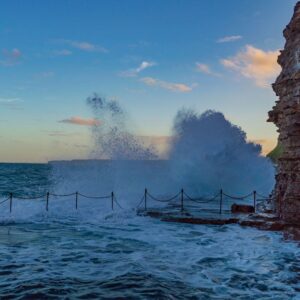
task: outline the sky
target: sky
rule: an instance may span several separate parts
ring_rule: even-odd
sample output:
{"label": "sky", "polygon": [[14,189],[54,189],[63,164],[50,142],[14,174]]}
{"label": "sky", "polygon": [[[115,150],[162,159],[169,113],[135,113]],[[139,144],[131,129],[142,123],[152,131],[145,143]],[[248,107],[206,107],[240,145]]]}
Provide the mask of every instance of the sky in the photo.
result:
{"label": "sky", "polygon": [[275,125],[266,122],[268,113],[277,99],[270,85],[281,71],[276,61],[280,49],[284,47],[283,30],[290,20],[296,0],[150,0],[95,0],[11,1],[2,0],[0,15],[0,162],[45,162],[56,159],[73,159],[86,158],[91,149],[91,128],[96,121],[86,104],[86,98],[95,93],[118,101],[127,112],[135,134],[158,145],[159,149],[165,149],[172,131],[172,123],[177,111],[183,108],[191,108],[200,113],[210,109],[224,113],[225,117],[245,131],[249,140],[262,144],[265,154],[276,145],[277,134]]}

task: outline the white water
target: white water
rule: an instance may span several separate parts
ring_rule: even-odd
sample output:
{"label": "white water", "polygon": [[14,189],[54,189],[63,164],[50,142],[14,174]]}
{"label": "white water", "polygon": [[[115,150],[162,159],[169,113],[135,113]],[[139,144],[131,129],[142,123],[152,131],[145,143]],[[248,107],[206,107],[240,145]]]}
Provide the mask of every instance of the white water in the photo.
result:
{"label": "white water", "polygon": [[[182,186],[193,195],[210,195],[222,186],[230,193],[244,194],[256,189],[262,193],[268,193],[272,190],[274,170],[269,161],[260,156],[260,147],[246,142],[246,135],[238,128],[229,123],[221,113],[208,112],[203,115],[188,111],[181,111],[175,119],[173,134],[173,144],[170,150],[168,161],[156,161],[155,149],[146,147],[131,133],[126,114],[117,103],[93,96],[88,102],[101,125],[93,127],[95,147],[91,157],[114,159],[107,161],[95,161],[52,164],[51,176],[52,183],[45,188],[56,194],[66,194],[77,191],[87,195],[96,196],[108,195],[114,191],[118,201],[125,209],[116,207],[112,213],[110,199],[98,200],[79,197],[78,210],[75,209],[75,196],[61,198],[49,197],[49,212],[45,211],[46,200],[13,200],[13,212],[9,215],[9,202],[1,205],[0,248],[2,255],[0,262],[0,297],[22,298],[29,299],[35,298],[110,299],[123,298],[146,299],[298,299],[299,295],[300,252],[296,243],[283,241],[281,234],[236,226],[202,226],[182,224],[170,224],[149,218],[137,216],[134,209],[140,200],[146,186],[153,194],[166,197],[178,192]],[[17,182],[27,191],[26,185],[30,182],[30,176]]]}

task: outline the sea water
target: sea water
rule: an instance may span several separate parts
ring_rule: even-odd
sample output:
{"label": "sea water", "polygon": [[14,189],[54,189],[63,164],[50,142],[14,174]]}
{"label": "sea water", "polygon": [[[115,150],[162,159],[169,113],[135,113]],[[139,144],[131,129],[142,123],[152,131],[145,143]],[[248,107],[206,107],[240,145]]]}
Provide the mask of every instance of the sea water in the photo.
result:
{"label": "sea water", "polygon": [[[0,164],[0,199],[4,201],[11,191],[15,197],[32,197],[44,194],[48,191],[62,194],[77,191],[90,195],[108,194],[113,189],[117,189],[117,197],[123,209],[116,207],[112,213],[109,200],[79,198],[78,209],[75,209],[74,196],[58,197],[50,197],[48,213],[45,209],[46,199],[26,200],[13,200],[12,213],[9,213],[9,201],[0,204],[0,299],[279,299],[300,299],[300,249],[296,242],[283,240],[281,233],[262,231],[252,228],[244,228],[237,225],[214,226],[168,223],[147,217],[137,216],[135,209],[145,186],[143,181],[128,181],[122,186],[125,170],[128,177],[135,178],[142,170],[146,175],[145,183],[151,176],[156,178],[151,182],[153,191],[163,194],[163,190],[159,190],[165,176],[153,176],[158,173],[162,174],[166,167],[165,162],[154,161],[140,167],[130,168],[131,162],[123,162],[122,169],[107,162],[90,163],[84,166],[76,164]],[[166,186],[166,193],[173,191],[172,181]],[[113,176],[108,176],[108,170],[113,170]]]}

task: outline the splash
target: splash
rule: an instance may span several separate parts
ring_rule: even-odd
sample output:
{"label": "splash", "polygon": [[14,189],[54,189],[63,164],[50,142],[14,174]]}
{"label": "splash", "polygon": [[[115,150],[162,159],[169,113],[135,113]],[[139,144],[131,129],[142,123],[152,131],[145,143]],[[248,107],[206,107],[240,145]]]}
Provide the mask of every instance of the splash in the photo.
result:
{"label": "splash", "polygon": [[[192,110],[184,109],[178,112],[174,120],[172,141],[167,160],[158,160],[153,147],[145,147],[132,132],[128,116],[118,102],[95,95],[87,99],[87,104],[91,109],[97,121],[92,129],[92,135],[94,139],[94,150],[90,160],[51,163],[51,185],[45,189],[55,194],[71,194],[77,191],[87,196],[103,196],[110,195],[112,191],[123,208],[129,209],[136,208],[146,187],[153,194],[164,198],[172,196],[182,188],[189,194],[193,196],[213,196],[221,187],[226,192],[235,196],[244,195],[256,190],[261,194],[268,195],[272,190],[274,183],[274,168],[270,160],[261,155],[261,146],[246,141],[246,133],[240,128],[230,123],[221,112],[208,111],[202,114],[198,114]],[[111,203],[109,199],[98,201],[79,198],[80,213],[84,219],[88,216],[94,219],[111,213]],[[69,197],[64,197],[62,203],[60,197],[51,197],[51,214],[57,214],[59,218],[74,213],[74,195]],[[26,202],[29,208],[24,209],[25,203],[14,202],[14,212],[19,211],[19,216],[24,216],[24,211],[37,215],[45,210],[44,198],[42,202]],[[36,195],[36,190],[26,192],[26,187],[29,183],[24,183],[23,190],[19,194]]]}
{"label": "splash", "polygon": [[[197,196],[213,196],[221,187],[228,193],[235,195],[244,195],[256,190],[262,194],[268,195],[272,190],[274,183],[274,168],[270,160],[261,155],[261,146],[246,141],[246,133],[240,128],[230,123],[221,112],[209,111],[199,114],[192,110],[184,109],[178,112],[174,119],[170,149],[166,160],[159,160],[153,147],[146,147],[134,133],[127,113],[117,101],[104,98],[95,94],[87,99],[87,104],[97,121],[92,128],[92,134],[94,145],[93,150],[90,156],[94,160],[68,162],[52,164],[53,185],[52,192],[60,194],[66,194],[78,191],[87,195],[97,196],[108,195],[113,191],[124,208],[134,208],[144,192],[144,188],[148,188],[152,192],[163,197],[174,195],[183,187],[189,194]],[[108,200],[105,205],[101,203],[96,204],[102,207],[101,212],[110,210],[110,204]],[[70,206],[74,202],[72,197]],[[94,207],[95,204],[87,207]]]}
{"label": "splash", "polygon": [[116,100],[108,100],[95,94],[87,99],[87,104],[91,109],[97,122],[93,128],[93,135],[95,146],[92,155],[95,158],[101,159],[124,160],[149,160],[157,158],[155,151],[152,147],[145,147],[141,141],[136,136],[130,132],[128,124],[129,124],[129,119],[126,113]]}
{"label": "splash", "polygon": [[215,194],[222,187],[226,192],[236,195],[243,195],[256,190],[260,193],[267,195],[271,192],[274,184],[274,167],[269,159],[261,155],[261,146],[247,141],[245,132],[240,128],[230,123],[221,112],[209,111],[199,114],[192,110],[184,109],[178,112],[174,120],[172,140],[167,160],[158,160],[153,146],[146,148],[131,131],[129,117],[117,101],[106,99],[95,94],[87,99],[87,104],[91,109],[97,122],[92,129],[92,134],[94,142],[94,150],[91,155],[95,160],[65,164],[56,164],[53,173],[58,183],[55,187],[62,193],[71,192],[78,190],[84,193],[98,195],[107,194],[113,191],[122,198],[122,205],[128,208],[135,207],[137,201],[143,193],[145,187],[160,195],[171,195],[183,188],[193,194],[198,196]]}
{"label": "splash", "polygon": [[270,192],[274,184],[274,168],[270,160],[261,155],[261,146],[247,141],[245,132],[240,128],[232,124],[226,119],[222,113],[209,110],[200,115],[191,110],[184,109],[179,111],[175,119],[173,127],[173,140],[169,155],[172,176],[184,186],[188,187],[199,193],[210,193],[222,187],[224,189],[233,193],[243,193],[255,190],[266,193]]}

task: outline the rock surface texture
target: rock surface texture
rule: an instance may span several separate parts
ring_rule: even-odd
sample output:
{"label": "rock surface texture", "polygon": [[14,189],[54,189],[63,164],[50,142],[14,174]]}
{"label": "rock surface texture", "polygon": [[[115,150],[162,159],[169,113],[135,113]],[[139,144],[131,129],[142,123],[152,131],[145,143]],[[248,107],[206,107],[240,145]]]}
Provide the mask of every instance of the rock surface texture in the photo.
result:
{"label": "rock surface texture", "polygon": [[276,210],[280,218],[287,223],[296,224],[300,224],[300,0],[296,5],[292,19],[283,32],[286,42],[284,49],[278,57],[278,63],[282,66],[282,71],[273,85],[273,89],[279,98],[269,115],[269,122],[273,122],[278,127],[279,137],[279,142],[283,149],[278,162],[278,171],[276,176],[275,199]]}

